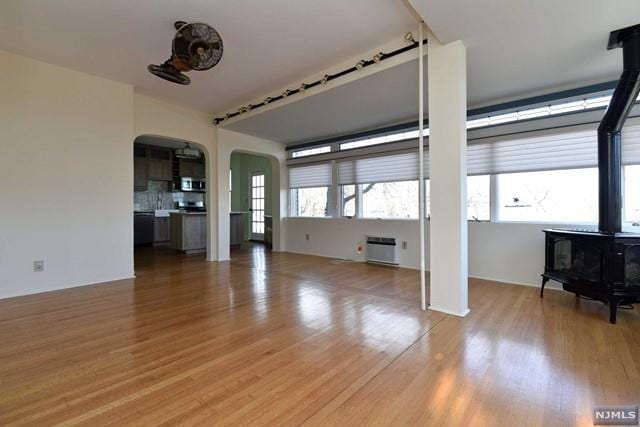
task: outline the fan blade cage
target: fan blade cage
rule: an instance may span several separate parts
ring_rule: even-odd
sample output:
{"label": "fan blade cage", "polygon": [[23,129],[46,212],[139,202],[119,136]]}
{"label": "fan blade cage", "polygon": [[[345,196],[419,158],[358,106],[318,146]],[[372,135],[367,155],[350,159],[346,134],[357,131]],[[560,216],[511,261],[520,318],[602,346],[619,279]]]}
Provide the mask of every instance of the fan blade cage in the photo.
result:
{"label": "fan blade cage", "polygon": [[182,62],[188,65],[191,69],[199,71],[207,70],[215,66],[220,60],[222,56],[223,48],[222,40],[218,32],[207,24],[199,23],[192,23],[182,26],[177,32],[173,42],[173,54]]}

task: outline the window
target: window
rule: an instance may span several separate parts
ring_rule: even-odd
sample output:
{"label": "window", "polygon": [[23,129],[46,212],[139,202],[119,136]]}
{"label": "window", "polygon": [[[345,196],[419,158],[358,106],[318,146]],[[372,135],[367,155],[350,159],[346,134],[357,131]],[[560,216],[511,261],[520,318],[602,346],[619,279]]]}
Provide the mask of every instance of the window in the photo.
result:
{"label": "window", "polygon": [[624,167],[624,221],[632,223],[640,223],[640,165],[628,165]]}
{"label": "window", "polygon": [[414,181],[388,182],[382,183],[360,184],[362,193],[362,218],[418,218],[418,197],[419,193],[418,186],[418,180]]}
{"label": "window", "polygon": [[307,188],[291,189],[291,216],[312,217],[324,217],[328,216],[328,197],[329,187],[318,187],[314,188]]}
{"label": "window", "polygon": [[598,181],[597,168],[559,170],[502,174],[497,175],[497,205],[498,219],[504,221],[527,221],[589,224],[596,223],[598,218]]}
{"label": "window", "polygon": [[356,217],[356,185],[344,185],[341,187],[342,201],[342,216],[347,217]]}
{"label": "window", "polygon": [[[467,129],[478,128],[536,118],[550,116],[577,111],[582,111],[609,106],[608,105],[611,99],[610,95],[604,96],[601,95],[572,101],[560,102],[548,105],[489,116],[481,117],[467,120]],[[343,142],[339,146],[340,151],[347,150],[375,145],[392,142],[414,139],[418,139],[418,130],[403,131]],[[429,128],[425,127],[424,132],[426,138],[429,134]],[[306,150],[299,152],[302,153],[310,150]],[[295,152],[293,157],[298,157]],[[640,101],[640,95],[637,100]]]}
{"label": "window", "polygon": [[[410,131],[406,131],[362,139],[341,143],[339,147],[340,150],[347,150],[381,144],[406,140],[415,139],[419,137],[419,130],[412,130]],[[429,133],[429,129],[425,126],[424,131],[424,136],[428,137]]]}
{"label": "window", "polygon": [[309,156],[319,154],[327,153],[331,151],[331,147],[327,145],[328,146],[315,147],[313,148],[296,151],[295,150],[292,154],[292,158],[296,158]]}
{"label": "window", "polygon": [[490,213],[491,209],[490,204],[490,175],[480,175],[476,176],[471,176],[467,177],[467,216],[468,220],[483,221],[490,221],[491,217]]}
{"label": "window", "polygon": [[[479,175],[477,176],[471,176],[467,177],[467,219],[471,221],[491,221],[491,216],[490,214],[491,210],[490,196],[491,190],[491,175]],[[426,180],[425,185],[425,199],[427,216],[430,217],[430,180]]]}
{"label": "window", "polygon": [[290,206],[290,214],[293,216],[299,216],[320,217],[329,216],[329,191],[333,183],[333,163],[319,163],[314,164],[289,168]]}

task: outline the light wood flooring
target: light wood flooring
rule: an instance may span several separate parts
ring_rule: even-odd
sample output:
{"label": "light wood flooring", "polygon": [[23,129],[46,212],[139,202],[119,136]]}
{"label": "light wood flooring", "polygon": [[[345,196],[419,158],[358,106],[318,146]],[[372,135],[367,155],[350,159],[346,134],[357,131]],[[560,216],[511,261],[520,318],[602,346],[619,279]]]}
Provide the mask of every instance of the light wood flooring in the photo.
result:
{"label": "light wood flooring", "polygon": [[136,252],[137,278],[0,301],[0,425],[205,425],[391,425],[504,425],[592,425],[591,406],[640,403],[640,311],[620,309],[617,326],[608,323],[606,306],[549,289],[541,301],[535,288],[470,279],[469,297],[471,313],[463,319],[419,309],[416,271],[352,263],[339,263],[325,258],[264,251],[259,245],[232,252],[232,262],[209,263],[199,256],[180,256],[167,249],[143,249]]}

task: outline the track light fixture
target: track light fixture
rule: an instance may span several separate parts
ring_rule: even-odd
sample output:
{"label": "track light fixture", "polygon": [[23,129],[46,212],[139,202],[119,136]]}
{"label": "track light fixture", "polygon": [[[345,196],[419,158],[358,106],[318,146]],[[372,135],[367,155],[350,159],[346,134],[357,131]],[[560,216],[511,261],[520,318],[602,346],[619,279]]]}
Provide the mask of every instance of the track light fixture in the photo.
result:
{"label": "track light fixture", "polygon": [[[278,100],[283,99],[294,93],[303,93],[308,89],[320,85],[326,85],[331,80],[342,77],[352,72],[359,71],[365,67],[382,61],[409,51],[415,49],[418,45],[412,33],[408,32],[404,37],[405,41],[409,42],[410,44],[390,52],[379,52],[373,56],[371,60],[361,60],[356,63],[355,66],[332,74],[326,74],[320,79],[310,83],[302,83],[299,88],[291,90],[287,89],[281,95],[273,97],[266,97],[261,103],[255,104],[249,104],[232,113],[228,113],[221,117],[214,118],[212,123],[217,124],[229,119],[266,105]],[[423,43],[427,43],[426,39]]]}

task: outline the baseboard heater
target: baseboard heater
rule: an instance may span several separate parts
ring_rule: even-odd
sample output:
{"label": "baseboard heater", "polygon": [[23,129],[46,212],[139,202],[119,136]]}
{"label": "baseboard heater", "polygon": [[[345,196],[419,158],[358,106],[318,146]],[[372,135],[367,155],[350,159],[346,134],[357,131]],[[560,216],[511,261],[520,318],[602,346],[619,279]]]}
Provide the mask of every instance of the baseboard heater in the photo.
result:
{"label": "baseboard heater", "polygon": [[366,247],[366,261],[372,263],[398,266],[397,255],[397,247],[395,238],[371,236],[367,236]]}

